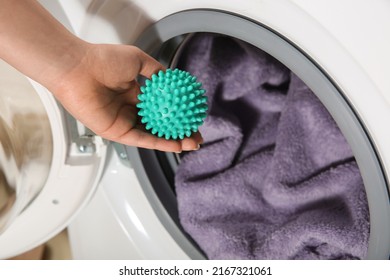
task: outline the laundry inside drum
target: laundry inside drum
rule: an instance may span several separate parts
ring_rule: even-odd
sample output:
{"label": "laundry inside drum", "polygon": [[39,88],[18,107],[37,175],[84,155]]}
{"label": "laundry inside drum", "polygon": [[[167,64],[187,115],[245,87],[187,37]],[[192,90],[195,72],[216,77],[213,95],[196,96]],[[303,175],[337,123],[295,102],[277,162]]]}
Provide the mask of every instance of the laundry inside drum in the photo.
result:
{"label": "laundry inside drum", "polygon": [[198,33],[190,37],[182,47],[176,67],[190,72],[202,82],[209,98],[209,112],[204,125],[199,128],[205,141],[200,150],[183,154],[174,176],[180,223],[209,259],[363,259],[367,253],[369,233],[369,210],[362,178],[352,151],[342,133],[328,111],[312,91],[293,73],[276,59],[256,47],[234,38],[216,34]]}

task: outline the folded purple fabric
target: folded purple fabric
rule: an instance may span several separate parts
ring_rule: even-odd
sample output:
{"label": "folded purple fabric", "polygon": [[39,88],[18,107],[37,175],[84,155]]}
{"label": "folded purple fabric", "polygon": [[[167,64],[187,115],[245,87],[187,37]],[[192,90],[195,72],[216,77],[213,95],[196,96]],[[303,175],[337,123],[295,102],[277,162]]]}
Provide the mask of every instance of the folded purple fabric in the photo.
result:
{"label": "folded purple fabric", "polygon": [[183,155],[175,179],[180,219],[184,228],[210,259],[363,259],[367,251],[369,231],[369,215],[365,191],[358,167],[348,144],[332,118],[318,99],[302,81],[277,60],[251,45],[228,37],[211,34],[198,34],[191,38],[182,55],[178,67],[194,74],[203,84],[209,97],[209,115],[201,129],[205,142],[200,150]]}

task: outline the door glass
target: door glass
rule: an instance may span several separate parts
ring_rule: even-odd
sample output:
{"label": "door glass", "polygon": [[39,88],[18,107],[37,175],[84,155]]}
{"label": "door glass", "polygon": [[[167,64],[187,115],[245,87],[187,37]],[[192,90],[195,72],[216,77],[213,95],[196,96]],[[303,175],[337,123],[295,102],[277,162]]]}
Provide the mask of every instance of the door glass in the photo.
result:
{"label": "door glass", "polygon": [[43,187],[47,179],[51,165],[52,153],[52,135],[48,117],[39,97],[27,78],[0,59],[0,233],[4,231],[12,222],[35,197]]}

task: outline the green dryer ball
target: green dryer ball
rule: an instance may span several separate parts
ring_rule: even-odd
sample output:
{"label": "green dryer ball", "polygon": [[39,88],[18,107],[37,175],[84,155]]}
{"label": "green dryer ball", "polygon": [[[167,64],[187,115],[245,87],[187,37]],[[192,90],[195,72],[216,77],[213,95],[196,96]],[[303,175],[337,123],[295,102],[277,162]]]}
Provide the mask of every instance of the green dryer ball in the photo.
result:
{"label": "green dryer ball", "polygon": [[202,84],[198,82],[196,78],[189,73],[178,69],[164,71],[159,71],[158,74],[153,74],[150,80],[145,80],[145,86],[141,86],[141,93],[137,96],[140,102],[136,105],[140,109],[138,113],[147,130],[151,130],[151,133],[166,139],[182,139],[185,137],[190,137],[193,132],[197,132],[199,126],[203,124],[208,109],[207,102],[207,98],[205,95],[205,90],[201,88]]}

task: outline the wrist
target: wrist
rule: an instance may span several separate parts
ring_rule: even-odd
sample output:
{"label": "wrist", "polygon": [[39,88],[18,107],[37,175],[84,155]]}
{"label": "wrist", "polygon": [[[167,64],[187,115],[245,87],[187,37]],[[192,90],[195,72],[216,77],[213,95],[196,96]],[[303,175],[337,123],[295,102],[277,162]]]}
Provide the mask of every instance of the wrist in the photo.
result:
{"label": "wrist", "polygon": [[76,74],[75,72],[79,71],[83,64],[88,52],[90,48],[90,44],[74,36],[74,38],[70,38],[67,42],[64,42],[56,48],[53,61],[45,60],[42,65],[43,69],[35,79],[55,94],[61,88],[65,86],[67,80]]}

